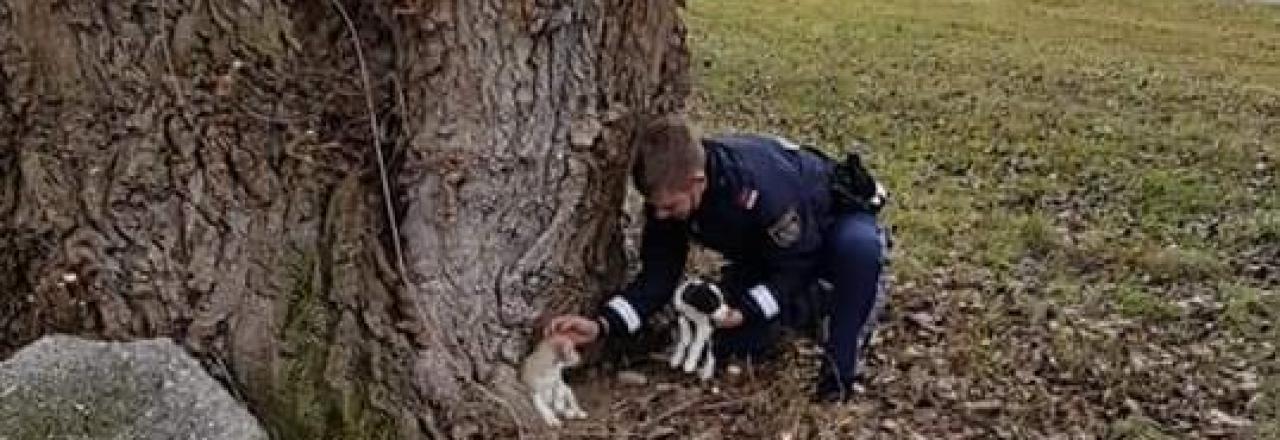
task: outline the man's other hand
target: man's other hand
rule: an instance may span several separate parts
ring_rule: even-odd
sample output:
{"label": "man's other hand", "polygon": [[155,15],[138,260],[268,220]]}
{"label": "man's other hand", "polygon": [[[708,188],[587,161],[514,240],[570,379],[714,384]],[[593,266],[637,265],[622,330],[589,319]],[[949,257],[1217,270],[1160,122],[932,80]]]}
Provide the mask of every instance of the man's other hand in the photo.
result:
{"label": "man's other hand", "polygon": [[741,311],[735,308],[730,307],[724,318],[715,321],[715,325],[720,328],[734,328],[740,326],[743,322],[745,318]]}
{"label": "man's other hand", "polygon": [[595,341],[599,336],[601,331],[600,326],[596,321],[577,315],[563,315],[552,318],[546,328],[545,334],[549,335],[553,334],[566,335],[578,346],[585,345]]}

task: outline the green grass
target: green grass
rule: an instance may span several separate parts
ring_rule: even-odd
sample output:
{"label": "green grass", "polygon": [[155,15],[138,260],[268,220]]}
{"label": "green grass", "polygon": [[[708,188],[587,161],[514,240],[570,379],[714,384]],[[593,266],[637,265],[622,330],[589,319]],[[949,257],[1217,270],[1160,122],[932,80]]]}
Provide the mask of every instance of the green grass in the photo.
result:
{"label": "green grass", "polygon": [[1276,322],[1280,321],[1280,296],[1276,295],[1274,291],[1268,292],[1260,288],[1229,283],[1225,283],[1218,287],[1224,306],[1222,317],[1226,324],[1232,328],[1235,333],[1260,338],[1273,338],[1277,335],[1275,331],[1269,331],[1268,326],[1274,327]]}
{"label": "green grass", "polygon": [[[1238,338],[1257,343],[1275,335],[1258,328],[1259,317],[1275,318],[1274,284],[1241,273],[1280,242],[1280,94],[1280,9],[1229,1],[1047,0],[1034,1],[700,0],[688,10],[697,83],[694,112],[709,132],[740,130],[778,133],[836,150],[862,138],[874,146],[868,159],[896,196],[886,216],[900,244],[893,269],[898,285],[917,286],[894,300],[914,304],[922,296],[959,310],[962,289],[976,289],[984,312],[963,312],[952,321],[978,335],[965,340],[994,339],[992,347],[956,347],[991,352],[963,357],[1016,366],[1025,353],[1007,335],[1037,332],[1036,324],[1017,316],[1027,301],[1045,301],[1051,310],[1069,310],[1088,321],[1130,320],[1145,328],[1146,342],[1177,351],[1180,344],[1214,344]],[[1208,295],[1224,304],[1218,315],[1204,316],[1178,302]],[[1177,417],[1167,414],[1126,419],[1154,423],[1155,432],[1178,433]],[[1099,385],[1126,388],[1129,377],[1116,373]],[[1211,402],[1238,412],[1247,409],[1226,397]],[[1261,422],[1260,432],[1277,432],[1275,417]],[[1228,324],[1208,333],[1196,328],[1218,320]],[[886,342],[888,351],[916,341],[905,338]],[[1033,336],[1055,351],[1057,336]],[[1120,420],[1098,408],[1098,419]],[[1125,347],[1118,346],[1115,362],[1123,362]]]}
{"label": "green grass", "polygon": [[1110,303],[1119,314],[1127,317],[1170,320],[1177,319],[1179,315],[1179,310],[1163,298],[1157,293],[1138,285],[1130,284],[1124,284],[1111,293]]}

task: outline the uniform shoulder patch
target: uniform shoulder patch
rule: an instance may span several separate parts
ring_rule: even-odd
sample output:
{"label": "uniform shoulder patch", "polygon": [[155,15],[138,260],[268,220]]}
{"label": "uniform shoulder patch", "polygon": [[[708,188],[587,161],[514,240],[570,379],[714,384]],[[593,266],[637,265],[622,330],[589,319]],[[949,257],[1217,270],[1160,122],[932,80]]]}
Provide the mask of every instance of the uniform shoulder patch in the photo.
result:
{"label": "uniform shoulder patch", "polygon": [[768,234],[774,245],[779,248],[787,248],[797,243],[802,235],[802,227],[797,209],[793,207],[786,211],[771,225],[767,229]]}

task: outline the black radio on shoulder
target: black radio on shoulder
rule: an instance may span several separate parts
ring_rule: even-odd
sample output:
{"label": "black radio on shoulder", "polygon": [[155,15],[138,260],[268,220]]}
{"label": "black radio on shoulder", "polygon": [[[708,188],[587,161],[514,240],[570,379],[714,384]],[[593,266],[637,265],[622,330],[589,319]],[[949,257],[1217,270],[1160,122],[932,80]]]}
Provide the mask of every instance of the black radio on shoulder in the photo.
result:
{"label": "black radio on shoulder", "polygon": [[887,204],[887,194],[866,168],[857,152],[850,151],[846,153],[844,160],[835,164],[832,176],[832,198],[833,212],[848,212],[857,211],[877,213]]}

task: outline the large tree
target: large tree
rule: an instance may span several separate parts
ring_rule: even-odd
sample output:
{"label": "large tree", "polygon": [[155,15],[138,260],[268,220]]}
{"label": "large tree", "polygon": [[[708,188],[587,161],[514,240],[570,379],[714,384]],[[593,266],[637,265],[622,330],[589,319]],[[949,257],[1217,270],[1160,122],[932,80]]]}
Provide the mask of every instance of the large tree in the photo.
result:
{"label": "large tree", "polygon": [[0,358],[47,332],[66,332],[115,339],[172,336],[196,355],[281,436],[307,438],[348,436],[412,438],[510,434],[527,409],[514,373],[533,321],[542,312],[579,307],[621,279],[619,219],[632,132],[641,117],[679,109],[687,92],[687,54],[677,0],[0,0]]}

